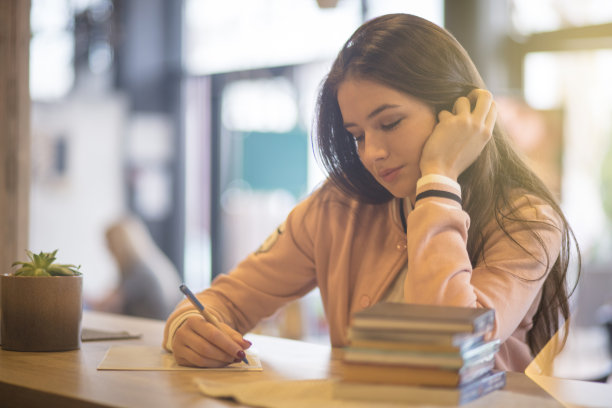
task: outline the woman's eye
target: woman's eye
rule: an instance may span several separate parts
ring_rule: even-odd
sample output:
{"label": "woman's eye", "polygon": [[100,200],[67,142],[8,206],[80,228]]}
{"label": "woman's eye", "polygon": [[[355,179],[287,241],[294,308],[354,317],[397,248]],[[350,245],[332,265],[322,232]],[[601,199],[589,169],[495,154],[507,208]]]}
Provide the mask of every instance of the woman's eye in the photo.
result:
{"label": "woman's eye", "polygon": [[363,133],[359,134],[355,134],[347,130],[347,133],[350,138],[354,139],[355,142],[359,142],[363,140],[364,139],[364,135]]}
{"label": "woman's eye", "polygon": [[386,124],[381,124],[381,128],[384,130],[391,130],[397,126],[402,120],[401,118],[393,122]]}

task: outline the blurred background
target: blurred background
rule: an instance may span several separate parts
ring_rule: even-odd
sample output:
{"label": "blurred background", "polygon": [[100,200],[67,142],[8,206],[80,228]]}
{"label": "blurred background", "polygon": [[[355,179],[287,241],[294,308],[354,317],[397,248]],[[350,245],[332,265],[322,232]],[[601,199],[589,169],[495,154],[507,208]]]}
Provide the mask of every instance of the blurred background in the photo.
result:
{"label": "blurred background", "polygon": [[[500,119],[528,161],[559,198],[578,239],[583,255],[583,277],[573,300],[573,323],[577,328],[556,374],[573,378],[606,379],[611,369],[605,324],[612,314],[612,1],[602,0],[183,0],[32,0],[30,21],[31,167],[29,247],[34,251],[60,249],[59,258],[82,264],[85,274],[84,294],[89,308],[139,314],[121,298],[145,286],[165,300],[165,308],[143,314],[164,319],[177,300],[173,285],[183,280],[196,291],[206,288],[215,275],[227,272],[246,255],[255,250],[285,217],[290,209],[324,179],[309,142],[317,89],[341,45],[363,21],[390,12],[415,13],[449,29],[467,49],[499,104]],[[326,342],[326,328],[317,291],[267,320],[258,328],[261,332]]]}

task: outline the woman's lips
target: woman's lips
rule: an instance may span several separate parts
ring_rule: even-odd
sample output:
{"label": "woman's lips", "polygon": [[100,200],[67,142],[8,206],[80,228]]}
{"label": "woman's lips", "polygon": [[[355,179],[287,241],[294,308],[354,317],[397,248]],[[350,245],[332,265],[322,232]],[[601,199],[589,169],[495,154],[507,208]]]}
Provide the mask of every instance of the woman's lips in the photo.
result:
{"label": "woman's lips", "polygon": [[389,183],[394,181],[395,179],[399,174],[402,168],[401,166],[396,168],[384,170],[379,172],[379,176],[384,182]]}

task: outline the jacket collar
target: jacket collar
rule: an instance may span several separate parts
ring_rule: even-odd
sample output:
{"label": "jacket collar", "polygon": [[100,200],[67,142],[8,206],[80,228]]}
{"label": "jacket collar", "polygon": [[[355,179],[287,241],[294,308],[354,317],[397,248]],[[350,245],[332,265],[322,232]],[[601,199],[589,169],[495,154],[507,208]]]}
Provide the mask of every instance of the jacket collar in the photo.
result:
{"label": "jacket collar", "polygon": [[409,214],[412,210],[412,206],[410,200],[406,199],[394,198],[390,201],[389,206],[390,215],[393,221],[393,223],[401,232],[405,233],[404,227],[402,224],[400,213],[400,206],[403,205],[404,207],[404,214],[407,220]]}

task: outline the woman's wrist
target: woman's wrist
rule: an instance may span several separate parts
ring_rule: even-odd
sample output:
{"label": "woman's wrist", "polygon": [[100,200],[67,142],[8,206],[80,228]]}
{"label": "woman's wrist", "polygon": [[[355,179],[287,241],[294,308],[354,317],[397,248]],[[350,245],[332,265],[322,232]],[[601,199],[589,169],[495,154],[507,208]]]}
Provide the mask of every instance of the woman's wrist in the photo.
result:
{"label": "woman's wrist", "polygon": [[417,191],[423,189],[426,185],[431,184],[442,184],[450,187],[460,194],[461,192],[461,188],[458,182],[454,179],[445,175],[439,174],[428,174],[420,177],[417,181]]}
{"label": "woman's wrist", "polygon": [[185,322],[189,317],[194,316],[201,316],[199,312],[195,310],[187,310],[173,319],[169,324],[168,332],[168,336],[166,344],[164,345],[167,350],[172,352],[173,350],[172,344],[177,331]]}
{"label": "woman's wrist", "polygon": [[423,176],[432,175],[439,175],[447,177],[456,181],[459,175],[447,166],[433,164],[424,164],[420,166],[421,174]]}
{"label": "woman's wrist", "polygon": [[426,190],[416,195],[415,201],[415,205],[420,200],[425,199],[430,197],[434,197],[443,198],[455,201],[460,205],[462,205],[462,200],[459,195],[445,190],[432,189],[430,190]]}
{"label": "woman's wrist", "polygon": [[437,174],[427,174],[417,180],[416,190],[415,205],[418,201],[432,197],[448,199],[456,202],[460,206],[462,205],[461,190],[459,183],[453,179],[445,175]]}

